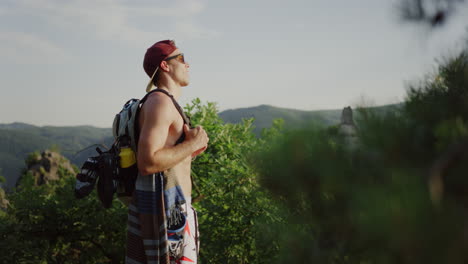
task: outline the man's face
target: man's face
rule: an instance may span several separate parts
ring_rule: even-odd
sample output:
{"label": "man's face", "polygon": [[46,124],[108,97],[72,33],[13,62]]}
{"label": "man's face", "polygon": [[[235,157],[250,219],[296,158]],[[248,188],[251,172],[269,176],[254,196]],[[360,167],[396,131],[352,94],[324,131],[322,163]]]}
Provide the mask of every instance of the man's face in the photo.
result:
{"label": "man's face", "polygon": [[185,59],[184,58],[182,52],[178,49],[177,49],[167,57],[171,60],[167,60],[168,66],[169,64],[170,71],[169,73],[172,77],[179,85],[183,87],[188,85],[189,83],[189,64],[183,60]]}

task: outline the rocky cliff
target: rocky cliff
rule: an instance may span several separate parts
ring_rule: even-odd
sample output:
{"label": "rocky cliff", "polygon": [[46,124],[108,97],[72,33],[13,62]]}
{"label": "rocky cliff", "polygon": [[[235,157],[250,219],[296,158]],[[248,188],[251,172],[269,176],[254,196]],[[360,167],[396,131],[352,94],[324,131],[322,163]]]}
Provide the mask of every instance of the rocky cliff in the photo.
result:
{"label": "rocky cliff", "polygon": [[[27,171],[33,175],[35,185],[40,185],[48,183],[49,181],[58,180],[59,178],[59,169],[63,169],[73,174],[75,173],[75,170],[68,159],[67,159],[58,153],[48,150],[46,150],[39,154],[31,154],[26,161],[27,165]],[[21,180],[21,176],[17,183],[18,184]]]}

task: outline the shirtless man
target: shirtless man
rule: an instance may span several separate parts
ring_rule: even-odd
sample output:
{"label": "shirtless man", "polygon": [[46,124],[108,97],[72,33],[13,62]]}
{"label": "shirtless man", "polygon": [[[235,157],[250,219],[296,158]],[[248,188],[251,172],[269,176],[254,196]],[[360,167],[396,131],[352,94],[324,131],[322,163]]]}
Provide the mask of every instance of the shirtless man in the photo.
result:
{"label": "shirtless man", "polygon": [[176,101],[180,96],[182,87],[189,85],[189,64],[185,62],[184,57],[173,41],[165,40],[156,43],[147,50],[143,63],[145,71],[151,79],[146,92],[156,89],[164,91],[149,94],[139,113],[139,126],[140,130],[137,154],[137,161],[139,172],[132,201],[129,207],[127,241],[127,252],[126,263],[197,263],[198,249],[198,229],[195,211],[191,205],[191,164],[192,158],[200,154],[207,148],[208,136],[202,127],[191,128],[182,113],[178,111],[178,105]]}

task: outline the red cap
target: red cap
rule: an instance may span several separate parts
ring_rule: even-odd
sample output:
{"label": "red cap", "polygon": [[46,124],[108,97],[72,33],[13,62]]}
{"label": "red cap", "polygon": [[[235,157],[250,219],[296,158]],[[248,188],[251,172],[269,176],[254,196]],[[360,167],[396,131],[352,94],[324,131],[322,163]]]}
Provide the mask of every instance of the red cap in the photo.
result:
{"label": "red cap", "polygon": [[150,82],[147,88],[147,92],[152,89],[152,85],[153,79],[161,62],[169,56],[173,52],[177,49],[173,40],[164,40],[156,43],[149,48],[148,48],[144,57],[143,66],[146,73],[150,78]]}

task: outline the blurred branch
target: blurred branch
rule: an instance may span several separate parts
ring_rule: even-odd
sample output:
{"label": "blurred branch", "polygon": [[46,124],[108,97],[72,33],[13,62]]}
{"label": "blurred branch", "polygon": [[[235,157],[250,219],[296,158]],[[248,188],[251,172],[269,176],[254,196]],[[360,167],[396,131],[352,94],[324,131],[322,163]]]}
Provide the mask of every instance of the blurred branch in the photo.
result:
{"label": "blurred branch", "polygon": [[457,5],[465,1],[466,0],[400,0],[397,9],[402,20],[412,22],[421,22],[426,23],[433,27],[441,25],[445,23],[448,18],[452,13]]}
{"label": "blurred branch", "polygon": [[414,21],[420,21],[424,19],[425,17],[425,12],[422,5],[422,0],[403,0],[400,2],[399,9],[401,18],[405,20]]}

